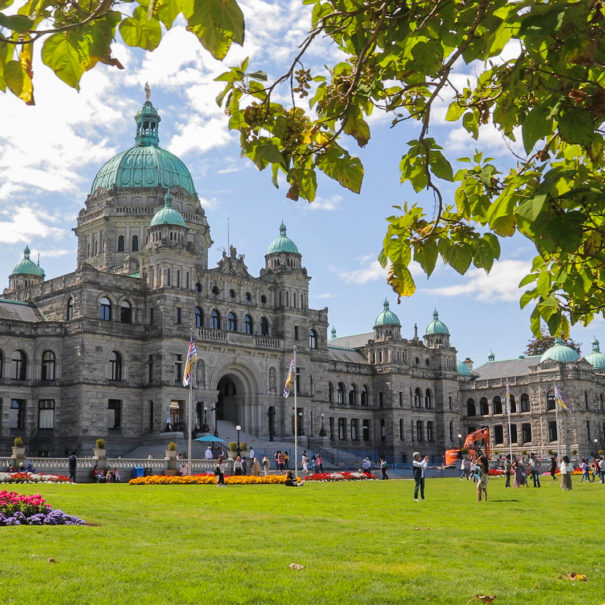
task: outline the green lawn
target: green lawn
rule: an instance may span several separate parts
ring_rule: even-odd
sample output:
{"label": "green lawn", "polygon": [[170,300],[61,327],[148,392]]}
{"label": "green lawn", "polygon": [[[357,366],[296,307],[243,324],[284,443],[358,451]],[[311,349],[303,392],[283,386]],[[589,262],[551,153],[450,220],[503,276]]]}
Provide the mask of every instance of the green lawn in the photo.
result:
{"label": "green lawn", "polygon": [[[52,505],[91,523],[88,527],[58,527],[40,526],[0,527],[0,603],[25,605],[146,604],[335,604],[438,603],[465,604],[477,594],[496,594],[495,604],[599,605],[605,601],[605,541],[602,521],[605,485],[579,483],[575,476],[573,492],[563,492],[546,477],[543,488],[504,489],[502,479],[490,480],[488,503],[476,503],[473,483],[451,479],[428,479],[425,502],[412,502],[413,481],[401,480],[306,485],[300,489],[281,486],[230,486],[222,490],[209,486],[53,485],[7,487],[23,493],[42,493]],[[570,572],[585,573],[589,580],[573,582],[564,577]],[[288,568],[291,562],[306,566],[301,571]]]}

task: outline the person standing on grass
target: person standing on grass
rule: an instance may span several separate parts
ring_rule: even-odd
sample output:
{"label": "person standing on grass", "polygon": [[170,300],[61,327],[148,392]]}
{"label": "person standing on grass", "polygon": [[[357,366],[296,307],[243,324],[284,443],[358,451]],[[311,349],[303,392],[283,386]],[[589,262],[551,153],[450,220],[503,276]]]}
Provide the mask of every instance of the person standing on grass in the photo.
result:
{"label": "person standing on grass", "polygon": [[264,476],[267,476],[269,471],[270,464],[268,459],[265,454],[262,460],[262,468],[264,472]]}
{"label": "person standing on grass", "polygon": [[477,501],[482,501],[482,495],[484,500],[487,501],[487,486],[489,475],[489,462],[485,454],[482,454],[477,461],[477,465],[479,468],[479,476],[477,482]]}
{"label": "person standing on grass", "polygon": [[586,478],[589,483],[594,481],[592,480],[590,474],[590,469],[587,460],[583,457],[581,462],[580,467],[582,471],[582,475],[580,481],[581,484],[584,480]]}
{"label": "person standing on grass", "polygon": [[549,473],[551,474],[553,481],[556,481],[557,458],[555,454],[553,454],[551,457],[550,464]]}
{"label": "person standing on grass", "polygon": [[306,450],[304,450],[301,458],[301,462],[302,470],[304,473],[308,473],[308,467],[309,459]]}
{"label": "person standing on grass", "polygon": [[600,483],[603,484],[605,483],[605,457],[601,457],[599,461],[599,471]]}
{"label": "person standing on grass", "polygon": [[322,473],[324,473],[323,464],[322,458],[320,454],[318,454],[316,460],[319,472]]}
{"label": "person standing on grass", "polygon": [[572,486],[571,473],[573,472],[574,468],[567,455],[564,455],[560,464],[561,482],[561,489],[565,491],[572,491]]}
{"label": "person standing on grass", "polygon": [[223,457],[218,457],[217,464],[215,468],[216,482],[217,487],[225,486],[224,478],[223,461]]}
{"label": "person standing on grass", "polygon": [[413,457],[413,470],[415,482],[414,497],[414,501],[419,502],[418,498],[419,490],[421,500],[425,500],[424,494],[425,480],[425,472],[428,466],[429,458],[427,455],[422,461],[420,452],[414,452]]}
{"label": "person standing on grass", "polygon": [[466,461],[464,457],[462,457],[460,465],[460,480],[461,480],[466,477]]}
{"label": "person standing on grass", "polygon": [[530,456],[529,464],[533,482],[533,487],[541,488],[539,475],[540,467],[540,461],[536,457],[533,452]]}
{"label": "person standing on grass", "polygon": [[382,480],[388,480],[389,478],[387,474],[387,463],[385,459],[384,458],[380,458],[380,467],[382,474]]}
{"label": "person standing on grass", "polygon": [[510,456],[511,455],[507,455],[505,459],[504,466],[506,482],[505,484],[505,488],[511,488],[510,481],[512,466]]}
{"label": "person standing on grass", "polygon": [[69,477],[71,481],[75,483],[76,481],[77,458],[76,457],[75,451],[72,451],[71,455],[70,455],[68,463],[69,469]]}
{"label": "person standing on grass", "polygon": [[290,456],[287,450],[285,451],[284,452],[283,458],[284,460],[284,468],[285,470],[289,470],[289,464]]}

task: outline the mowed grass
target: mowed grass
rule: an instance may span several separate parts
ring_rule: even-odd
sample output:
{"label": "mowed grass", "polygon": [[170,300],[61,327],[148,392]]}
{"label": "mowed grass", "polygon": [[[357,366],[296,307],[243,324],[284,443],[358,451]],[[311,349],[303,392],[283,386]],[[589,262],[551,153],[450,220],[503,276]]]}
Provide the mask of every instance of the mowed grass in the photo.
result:
{"label": "mowed grass", "polygon": [[[21,485],[8,488],[23,493],[41,493],[54,506],[94,524],[86,527],[0,527],[0,603],[25,605],[146,604],[348,604],[427,603],[464,604],[478,594],[495,594],[495,604],[598,605],[605,602],[605,542],[603,524],[605,485],[580,483],[574,477],[574,491],[564,493],[546,477],[541,488],[505,489],[503,479],[490,479],[488,503],[475,502],[474,484],[456,479],[427,479],[426,502],[412,502],[413,481],[399,480],[306,485],[300,489],[281,486],[230,486],[224,489],[206,486],[52,485]],[[572,582],[564,577],[571,572],[587,574],[588,580]],[[306,566],[301,571],[288,568],[291,562]]]}

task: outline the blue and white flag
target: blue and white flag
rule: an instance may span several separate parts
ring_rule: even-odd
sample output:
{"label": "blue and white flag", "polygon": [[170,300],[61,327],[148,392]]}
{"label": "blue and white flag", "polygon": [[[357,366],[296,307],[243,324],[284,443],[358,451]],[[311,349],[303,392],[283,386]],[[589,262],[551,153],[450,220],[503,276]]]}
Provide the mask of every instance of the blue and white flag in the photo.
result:
{"label": "blue and white flag", "polygon": [[286,398],[289,396],[292,383],[294,379],[296,369],[295,366],[295,356],[293,355],[290,362],[288,374],[286,380],[283,391],[283,397]]}

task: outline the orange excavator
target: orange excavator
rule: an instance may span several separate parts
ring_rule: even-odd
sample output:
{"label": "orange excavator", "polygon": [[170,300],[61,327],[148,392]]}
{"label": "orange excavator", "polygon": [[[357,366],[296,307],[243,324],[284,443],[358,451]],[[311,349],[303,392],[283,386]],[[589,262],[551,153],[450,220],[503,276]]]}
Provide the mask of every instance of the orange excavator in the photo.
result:
{"label": "orange excavator", "polygon": [[461,449],[466,449],[470,458],[474,461],[484,452],[489,459],[490,453],[490,441],[489,428],[484,427],[467,435],[462,448],[445,450],[445,460],[446,466],[455,465],[457,460],[462,459]]}

